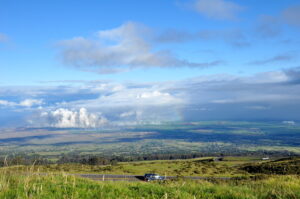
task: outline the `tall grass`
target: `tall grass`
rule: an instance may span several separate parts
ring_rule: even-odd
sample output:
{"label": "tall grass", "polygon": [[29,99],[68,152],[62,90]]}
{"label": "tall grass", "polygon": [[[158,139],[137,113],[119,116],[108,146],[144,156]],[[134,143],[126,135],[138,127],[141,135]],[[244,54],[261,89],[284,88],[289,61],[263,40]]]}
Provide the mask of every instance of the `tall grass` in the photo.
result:
{"label": "tall grass", "polygon": [[165,199],[177,199],[179,198],[188,199],[202,198],[219,199],[295,199],[300,198],[300,180],[299,176],[274,176],[266,179],[255,181],[244,180],[244,181],[213,182],[199,181],[171,181],[147,183],[143,182],[97,182],[77,177],[63,173],[57,174],[38,175],[30,171],[19,173],[3,169],[0,172],[0,198],[11,199],[59,199],[63,198],[70,199],[87,199],[92,198],[109,199],[124,198]]}
{"label": "tall grass", "polygon": [[[158,173],[162,175],[177,176],[244,176],[250,176],[246,171],[241,170],[236,166],[241,164],[250,162],[253,160],[233,161],[207,162],[202,162],[203,159],[197,158],[199,159],[183,160],[153,161],[127,162],[119,163],[116,165],[94,165],[72,164],[60,164],[38,165],[34,166],[35,172],[38,168],[42,172],[57,172],[80,173],[91,173],[112,174],[116,174],[143,175],[146,173]],[[29,166],[16,166],[14,167],[7,168],[15,171],[24,171],[31,167]]]}

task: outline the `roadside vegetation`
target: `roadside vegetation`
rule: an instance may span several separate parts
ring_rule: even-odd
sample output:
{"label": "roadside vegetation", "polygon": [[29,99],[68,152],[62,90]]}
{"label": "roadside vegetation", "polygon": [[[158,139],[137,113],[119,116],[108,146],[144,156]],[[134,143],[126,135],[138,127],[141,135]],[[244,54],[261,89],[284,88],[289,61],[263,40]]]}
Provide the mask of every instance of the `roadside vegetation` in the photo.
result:
{"label": "roadside vegetation", "polygon": [[243,166],[240,168],[250,173],[254,174],[258,173],[269,174],[290,175],[292,174],[296,175],[300,175],[300,159],[295,157],[293,158],[285,158],[273,161],[267,162],[258,163],[252,164],[247,164]]}
{"label": "roadside vegetation", "polygon": [[[171,176],[225,176],[232,177],[249,176],[250,174],[240,168],[240,164],[241,165],[248,163],[257,162],[261,160],[257,157],[251,157],[245,158],[241,157],[232,157],[222,158],[222,160],[215,160],[218,158],[210,157],[206,157],[202,158],[198,158],[185,160],[161,160],[145,161],[125,162],[121,162],[113,164],[107,165],[92,165],[72,163],[64,164],[57,164],[35,165],[32,169],[36,172],[56,172],[79,173],[90,173],[109,174],[132,175],[143,175],[146,173],[158,173],[162,175]],[[14,166],[8,167],[5,169],[13,171],[27,172],[32,166],[28,165],[16,165]]]}
{"label": "roadside vegetation", "polygon": [[188,199],[200,198],[223,199],[271,199],[276,198],[293,199],[300,198],[300,180],[299,176],[274,176],[259,180],[219,181],[212,182],[204,181],[185,181],[179,180],[175,181],[155,182],[148,183],[142,182],[98,182],[69,175],[64,173],[43,175],[37,175],[33,173],[24,174],[3,169],[0,173],[0,198],[11,199],[53,199],[62,198],[75,199],[80,198],[84,199],[97,198],[105,199],[124,198],[136,198],[155,199],[168,198],[177,199],[181,198]]}
{"label": "roadside vegetation", "polygon": [[[191,198],[230,199],[295,199],[300,198],[300,175],[300,159],[296,157],[265,161],[258,157],[224,157],[222,158],[207,157],[203,158],[180,160],[163,160],[128,162],[122,162],[111,165],[104,165],[70,164],[23,165],[5,166],[0,169],[0,198],[11,199],[52,199],[61,198],[76,199],[82,198],[86,199],[93,198],[109,199],[120,198],[168,198],[176,199],[182,198],[186,199]],[[72,174],[80,173],[125,174],[140,175],[151,172],[163,175],[179,176],[175,179],[158,182],[123,182],[95,181],[77,176]],[[205,176],[216,177],[220,176],[239,177],[230,179],[190,180],[181,178],[181,176]]]}
{"label": "roadside vegetation", "polygon": [[277,159],[272,158],[268,161],[262,161],[260,157],[255,156],[251,157],[207,157],[191,159],[177,160],[157,160],[145,161],[123,162],[111,162],[111,164],[84,164],[74,163],[52,164],[36,164],[36,161],[31,165],[19,165],[5,166],[0,169],[1,170],[21,172],[28,172],[29,169],[34,172],[53,173],[61,173],[59,172],[85,174],[83,173],[105,174],[128,175],[143,175],[146,173],[158,173],[164,176],[192,176],[215,177],[250,177],[259,174],[274,175],[300,175],[300,158],[298,157],[281,158]]}
{"label": "roadside vegetation", "polygon": [[[0,199],[88,199],[93,198],[110,199],[119,198],[124,199],[128,198],[193,199],[199,198],[217,199],[300,199],[300,147],[300,126],[269,122],[256,123],[250,122],[219,122],[170,123],[155,125],[143,125],[111,130],[97,129],[93,130],[71,129],[22,129],[17,132],[5,131],[0,134]],[[147,183],[142,181],[132,182],[126,182],[94,181],[90,179],[80,177],[76,174],[100,174],[133,175],[140,176],[146,173],[157,173],[163,176],[177,176],[164,181]],[[200,176],[208,178],[197,181],[188,180],[182,176]]]}

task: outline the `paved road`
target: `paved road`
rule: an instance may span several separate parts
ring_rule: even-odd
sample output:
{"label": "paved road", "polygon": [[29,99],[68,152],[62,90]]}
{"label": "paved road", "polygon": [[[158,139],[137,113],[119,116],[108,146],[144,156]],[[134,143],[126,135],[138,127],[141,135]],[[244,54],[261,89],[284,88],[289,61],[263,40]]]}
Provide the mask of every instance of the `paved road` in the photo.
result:
{"label": "paved road", "polygon": [[[79,176],[86,178],[92,179],[98,181],[143,181],[145,177],[141,176],[131,175],[121,175],[103,174],[73,174]],[[226,180],[233,179],[230,177],[202,177],[188,176],[182,177],[186,179],[198,180],[202,180],[217,179]],[[166,176],[166,179],[174,179],[177,177],[173,176]]]}
{"label": "paved road", "polygon": [[[127,182],[136,181],[144,181],[144,176],[134,175],[124,175],[104,174],[84,174],[74,173],[70,173],[66,175],[73,175],[91,179],[97,181],[129,181]],[[183,176],[182,178],[186,179],[197,180],[215,180],[213,179],[222,180],[227,180],[234,179],[234,177],[210,177],[190,176]],[[175,176],[164,176],[166,180],[174,179],[178,178]],[[48,173],[33,173],[34,174],[37,175],[48,175]],[[32,174],[32,173],[23,173],[26,175],[32,175]]]}

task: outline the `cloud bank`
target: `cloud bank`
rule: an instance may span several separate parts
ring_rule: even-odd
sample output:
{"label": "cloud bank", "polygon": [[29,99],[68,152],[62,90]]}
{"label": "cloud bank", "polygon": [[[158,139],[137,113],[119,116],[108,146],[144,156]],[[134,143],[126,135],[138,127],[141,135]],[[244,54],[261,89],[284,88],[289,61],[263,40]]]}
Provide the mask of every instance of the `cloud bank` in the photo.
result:
{"label": "cloud bank", "polygon": [[[67,128],[95,128],[110,125],[116,125],[150,123],[158,123],[164,121],[186,121],[209,120],[261,120],[298,121],[300,117],[300,71],[299,67],[282,70],[265,72],[249,76],[222,74],[204,76],[178,81],[167,82],[129,83],[119,83],[111,81],[101,81],[83,82],[79,86],[31,87],[20,89],[16,87],[0,87],[0,125],[5,127],[5,118],[9,115],[24,119],[20,124],[27,122],[27,126]],[[26,97],[27,100],[21,100],[17,102],[13,102],[8,99]],[[42,101],[31,99],[44,99]]]}

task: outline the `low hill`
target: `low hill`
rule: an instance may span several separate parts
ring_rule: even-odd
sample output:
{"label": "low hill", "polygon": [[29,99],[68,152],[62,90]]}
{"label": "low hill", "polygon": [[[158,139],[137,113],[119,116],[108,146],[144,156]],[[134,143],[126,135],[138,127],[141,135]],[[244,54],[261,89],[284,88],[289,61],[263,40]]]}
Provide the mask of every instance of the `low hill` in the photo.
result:
{"label": "low hill", "polygon": [[253,163],[242,166],[241,169],[250,173],[272,174],[276,174],[285,175],[294,174],[299,175],[300,173],[300,158],[284,158],[286,159],[281,159],[274,161],[259,163]]}

